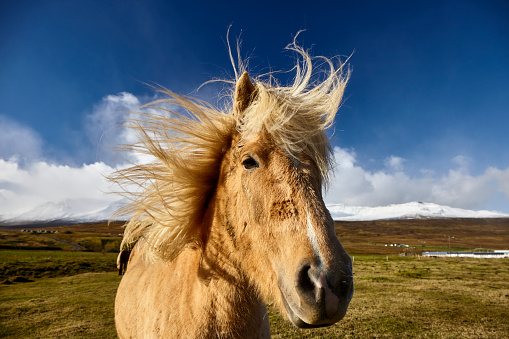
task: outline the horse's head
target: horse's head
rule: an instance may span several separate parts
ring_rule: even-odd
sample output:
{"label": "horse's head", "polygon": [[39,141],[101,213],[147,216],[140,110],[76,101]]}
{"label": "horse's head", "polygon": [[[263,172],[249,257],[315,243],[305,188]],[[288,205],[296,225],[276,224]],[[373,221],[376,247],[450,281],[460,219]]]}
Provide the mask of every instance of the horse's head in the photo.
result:
{"label": "horse's head", "polygon": [[[331,67],[329,72],[318,72],[314,82],[312,58],[294,43],[288,47],[303,56],[303,64],[297,63],[295,82],[289,87],[274,86],[257,80],[253,85],[246,72],[237,79],[233,101],[233,113],[220,111],[201,101],[163,90],[170,98],[155,101],[147,106],[164,111],[166,115],[144,114],[142,119],[132,121],[131,127],[141,140],[129,147],[135,151],[151,155],[155,161],[139,164],[116,172],[112,177],[125,191],[133,202],[118,212],[132,216],[126,226],[122,246],[131,245],[140,239],[142,251],[148,259],[173,261],[188,247],[202,249],[203,267],[220,261],[219,254],[229,257],[222,264],[229,265],[234,261],[233,272],[240,275],[229,281],[233,284],[248,278],[251,287],[255,286],[264,298],[275,302],[298,327],[315,327],[331,325],[344,317],[353,292],[351,261],[335,235],[334,223],[323,202],[322,189],[330,171],[332,153],[325,131],[332,122],[340,104],[348,77],[327,58],[318,58]],[[178,105],[189,114],[175,113],[168,109],[168,105]]]}
{"label": "horse's head", "polygon": [[[218,186],[223,223],[235,249],[239,264],[265,297],[274,300],[286,313],[291,321],[298,327],[317,327],[331,325],[344,317],[353,292],[352,267],[351,260],[336,237],[333,221],[323,202],[322,189],[330,149],[323,128],[303,136],[309,140],[297,140],[299,132],[317,126],[312,126],[318,119],[312,121],[305,117],[299,117],[299,111],[283,113],[282,122],[267,123],[267,109],[296,109],[284,98],[268,98],[277,102],[274,107],[260,102],[264,100],[261,96],[271,96],[269,88],[255,87],[245,72],[237,83],[234,108],[238,125],[230,147],[224,156]],[[252,122],[258,115],[265,115],[262,122]],[[293,130],[297,136],[287,135]]]}

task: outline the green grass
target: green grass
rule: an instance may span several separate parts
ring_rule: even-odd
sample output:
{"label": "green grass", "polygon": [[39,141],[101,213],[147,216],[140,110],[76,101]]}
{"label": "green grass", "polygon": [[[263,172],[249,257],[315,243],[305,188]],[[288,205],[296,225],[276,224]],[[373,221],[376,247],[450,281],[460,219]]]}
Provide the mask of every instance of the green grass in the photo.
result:
{"label": "green grass", "polygon": [[116,338],[114,323],[114,299],[120,277],[112,273],[84,273],[75,276],[42,279],[32,283],[18,283],[14,285],[0,286],[0,337],[5,338]]}
{"label": "green grass", "polygon": [[31,251],[9,250],[0,251],[0,282],[7,280],[11,280],[17,277],[21,277],[32,280],[47,277],[51,277],[68,276],[88,272],[112,272],[116,271],[116,262],[117,254],[113,253],[72,252],[56,251]]}
{"label": "green grass", "polygon": [[[350,255],[365,254],[377,254],[396,255],[402,252],[412,255],[419,254],[424,251],[471,251],[475,249],[506,249],[509,242],[509,219],[455,219],[444,218],[440,219],[394,220],[366,221],[335,221],[336,234],[344,247]],[[384,246],[391,243],[406,244],[411,247],[405,248]]]}
{"label": "green grass", "polygon": [[[411,255],[419,254],[421,250],[472,250],[476,248],[495,249],[506,249],[509,242],[509,219],[439,219],[366,222],[336,222],[336,232],[343,245],[353,258],[355,292],[345,319],[331,327],[312,330],[298,330],[272,306],[268,306],[272,338],[506,338],[509,331],[509,259],[439,258],[419,258],[415,256],[399,256],[402,251]],[[106,253],[117,248],[122,230],[121,225],[109,225],[102,223],[56,227],[59,231],[57,238],[76,244],[81,244],[97,253],[73,251],[73,247],[53,241],[44,235],[27,235],[15,230],[0,230],[0,248],[36,249],[40,250],[0,250],[0,282],[14,282],[18,276],[35,282],[0,284],[0,337],[13,338],[115,338],[114,313],[114,298],[120,278],[116,272],[116,253]],[[404,243],[414,247],[406,249],[385,246],[386,243]]]}
{"label": "green grass", "polygon": [[295,329],[275,311],[270,318],[273,338],[376,338],[382,337],[397,338],[506,338],[509,330],[509,260],[505,259],[431,258],[413,258],[389,257],[388,262],[385,256],[356,256],[354,267],[355,292],[346,318],[332,327],[308,331]]}
{"label": "green grass", "polygon": [[31,229],[36,231],[47,230],[57,231],[59,233],[51,234],[35,234],[22,232],[19,227],[10,228],[7,226],[0,226],[0,249],[23,250],[58,250],[71,251],[76,249],[72,246],[51,238],[59,239],[73,244],[77,244],[85,247],[88,251],[99,252],[118,252],[122,237],[123,229],[121,223],[90,223],[84,224],[49,227],[42,226]]}
{"label": "green grass", "polygon": [[[433,258],[422,258],[379,255],[355,255],[354,267],[355,292],[346,318],[332,327],[310,330],[297,329],[269,304],[269,318],[273,338],[425,338],[505,338],[509,332],[509,259]],[[116,338],[113,311],[115,291],[121,278],[114,272],[102,273],[82,273],[68,277],[40,278],[31,283],[15,283],[11,285],[0,285],[0,338]],[[20,260],[33,263],[36,267],[44,260],[60,260],[61,264],[78,260],[101,260],[109,257],[101,254],[86,253],[56,252],[52,258],[48,253],[4,253],[0,251],[0,260]]]}

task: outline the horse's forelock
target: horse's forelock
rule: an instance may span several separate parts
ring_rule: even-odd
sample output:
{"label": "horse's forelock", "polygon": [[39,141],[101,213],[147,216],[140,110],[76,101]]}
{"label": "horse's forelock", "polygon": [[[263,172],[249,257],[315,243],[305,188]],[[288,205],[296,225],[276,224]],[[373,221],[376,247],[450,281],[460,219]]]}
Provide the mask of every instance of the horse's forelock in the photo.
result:
{"label": "horse's forelock", "polygon": [[[328,70],[314,70],[313,58],[305,51],[294,43],[288,47],[301,55],[303,62],[295,67],[296,75],[293,84],[289,86],[272,86],[268,83],[261,81],[255,81],[255,88],[256,96],[249,107],[245,109],[239,129],[242,135],[248,138],[259,133],[263,130],[267,131],[275,142],[292,156],[302,152],[313,159],[320,171],[322,177],[326,184],[328,178],[328,174],[332,164],[330,144],[326,135],[325,130],[330,127],[341,104],[345,88],[350,74],[348,70],[344,72],[344,64],[339,61],[338,66],[334,65],[333,61],[324,57],[315,58],[329,66]],[[322,80],[317,79],[320,74],[326,78]]]}

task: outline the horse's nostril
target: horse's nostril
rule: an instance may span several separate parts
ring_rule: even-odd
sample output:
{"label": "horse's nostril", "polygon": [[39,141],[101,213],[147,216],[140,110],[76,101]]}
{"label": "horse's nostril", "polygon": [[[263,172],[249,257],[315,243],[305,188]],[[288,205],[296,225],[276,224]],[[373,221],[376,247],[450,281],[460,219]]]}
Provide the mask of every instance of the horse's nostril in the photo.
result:
{"label": "horse's nostril", "polygon": [[316,302],[316,287],[314,282],[311,276],[312,272],[312,267],[308,264],[302,264],[300,268],[297,272],[296,283],[296,289],[302,299],[307,303],[311,304]]}
{"label": "horse's nostril", "polygon": [[305,265],[299,270],[298,275],[297,283],[298,287],[305,290],[314,288],[314,285],[309,275],[311,267],[310,265]]}

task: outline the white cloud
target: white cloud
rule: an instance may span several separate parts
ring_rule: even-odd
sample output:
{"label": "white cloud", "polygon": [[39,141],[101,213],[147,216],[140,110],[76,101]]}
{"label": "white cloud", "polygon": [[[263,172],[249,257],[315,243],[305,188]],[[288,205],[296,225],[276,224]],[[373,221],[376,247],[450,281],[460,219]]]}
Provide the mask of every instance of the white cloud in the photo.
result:
{"label": "white cloud", "polygon": [[399,172],[403,171],[403,164],[405,161],[405,159],[395,156],[391,156],[385,160],[385,166],[389,169],[394,171]]}
{"label": "white cloud", "polygon": [[496,178],[497,186],[498,190],[503,193],[508,200],[509,200],[509,168],[508,168],[504,170],[500,170],[496,168],[491,167],[486,170],[486,174],[487,176]]}
{"label": "white cloud", "polygon": [[403,163],[407,160],[394,156],[387,158],[384,163],[386,170],[370,171],[365,169],[356,163],[356,152],[335,148],[335,157],[338,164],[333,181],[325,199],[327,203],[342,203],[350,205],[367,206],[377,206],[415,201],[423,201],[467,209],[489,209],[491,205],[500,207],[500,192],[504,194],[508,208],[505,212],[509,212],[509,168],[502,170],[490,167],[486,169],[484,173],[476,176],[470,174],[468,170],[473,160],[463,156],[457,156],[450,160],[459,168],[449,170],[445,175],[437,175],[433,170],[427,169],[420,170],[421,176],[412,176],[404,171]]}
{"label": "white cloud", "polygon": [[121,145],[128,144],[133,142],[133,137],[131,132],[124,128],[125,120],[130,117],[130,113],[138,111],[140,106],[142,105],[140,101],[137,97],[130,93],[123,92],[117,95],[109,95],[103,98],[101,102],[93,107],[92,113],[87,116],[85,126],[87,136],[96,149],[96,158],[109,164],[119,163],[123,162],[126,155],[125,153],[120,153],[115,149]]}
{"label": "white cloud", "polygon": [[54,165],[41,161],[32,163],[22,168],[14,159],[6,160],[0,159],[0,217],[6,218],[10,215],[17,215],[45,203],[52,202],[56,203],[68,199],[85,199],[102,200],[106,203],[118,200],[118,196],[105,194],[111,190],[110,183],[105,179],[105,175],[112,173],[113,168],[101,162],[88,165],[84,164],[80,167],[72,167],[60,165]]}
{"label": "white cloud", "polygon": [[[65,150],[59,149],[53,145],[47,145],[39,133],[30,127],[5,116],[0,115],[0,159],[11,159],[23,167],[37,161],[41,161],[78,164],[82,162],[96,162],[100,161],[110,165],[122,164],[127,160],[132,161],[137,159],[135,155],[118,152],[118,146],[134,142],[133,133],[125,128],[125,120],[133,117],[132,113],[138,111],[142,104],[138,98],[130,93],[123,92],[116,95],[105,96],[98,104],[94,105],[90,113],[85,116],[84,120],[83,129],[76,139],[71,150]],[[48,146],[53,152],[47,152]]]}
{"label": "white cloud", "polygon": [[23,161],[38,159],[42,157],[42,140],[38,133],[29,127],[23,125],[4,116],[0,115],[0,158],[6,159],[13,158]]}
{"label": "white cloud", "polygon": [[[130,93],[124,92],[117,95],[109,95],[103,98],[100,103],[94,106],[91,114],[86,116],[85,131],[89,139],[96,149],[96,159],[111,165],[121,165],[127,162],[142,163],[151,162],[154,158],[146,154],[139,153],[132,151],[118,151],[123,146],[133,144],[138,142],[138,137],[132,129],[126,128],[130,119],[144,120],[145,116],[137,112],[164,114],[168,114],[166,112],[149,107],[139,108],[147,102],[158,99],[157,95],[151,98],[139,98]],[[185,114],[179,107],[161,103],[157,106],[159,107]]]}

